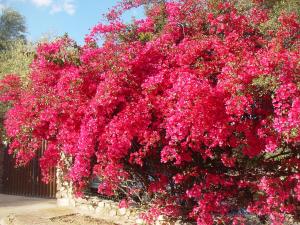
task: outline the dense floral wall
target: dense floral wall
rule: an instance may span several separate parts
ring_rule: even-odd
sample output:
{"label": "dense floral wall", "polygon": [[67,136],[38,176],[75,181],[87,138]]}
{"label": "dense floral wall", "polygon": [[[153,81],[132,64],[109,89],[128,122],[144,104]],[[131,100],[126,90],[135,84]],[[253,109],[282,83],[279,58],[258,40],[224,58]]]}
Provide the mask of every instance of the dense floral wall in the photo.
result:
{"label": "dense floral wall", "polygon": [[[62,153],[72,158],[71,168],[66,178],[72,181],[78,194],[85,188],[91,175],[99,176],[102,180],[98,190],[102,194],[123,196],[122,205],[146,202],[150,209],[143,217],[149,221],[158,214],[194,219],[199,224],[243,224],[246,212],[269,218],[273,224],[282,224],[287,214],[295,215],[299,212],[300,188],[299,158],[300,131],[300,51],[299,32],[300,26],[296,15],[281,15],[274,29],[264,26],[268,20],[268,13],[258,1],[242,11],[236,9],[233,3],[227,2],[186,0],[174,1],[134,1],[121,2],[108,15],[108,23],[96,25],[86,39],[85,45],[80,47],[67,37],[39,46],[35,59],[31,66],[31,83],[27,89],[20,89],[18,80],[13,74],[1,82],[2,101],[9,101],[13,106],[7,114],[5,124],[8,136],[11,140],[10,152],[15,155],[19,164],[27,163],[34,155],[44,139],[49,143],[40,164],[46,179],[49,168],[63,164],[59,157]],[[141,5],[148,2],[146,18],[126,25],[119,19],[123,11]],[[99,48],[97,43],[100,37],[105,41]]]}

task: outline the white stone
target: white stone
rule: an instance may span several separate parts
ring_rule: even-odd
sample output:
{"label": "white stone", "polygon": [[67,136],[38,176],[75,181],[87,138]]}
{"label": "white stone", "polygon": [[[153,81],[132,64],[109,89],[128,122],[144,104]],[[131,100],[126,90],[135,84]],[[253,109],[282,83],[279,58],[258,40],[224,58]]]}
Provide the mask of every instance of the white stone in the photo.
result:
{"label": "white stone", "polygon": [[140,218],[136,219],[136,222],[135,220],[136,224],[140,224],[141,225],[145,224],[145,221],[143,219]]}
{"label": "white stone", "polygon": [[91,205],[88,206],[89,211],[94,213],[95,212],[95,208]]}
{"label": "white stone", "polygon": [[105,206],[105,202],[101,201],[98,203],[98,207],[104,208]]}
{"label": "white stone", "polygon": [[74,199],[70,199],[69,202],[70,207],[75,207],[76,205],[76,201]]}
{"label": "white stone", "polygon": [[88,205],[83,204],[78,207],[78,208],[84,212],[89,212],[90,210]]}
{"label": "white stone", "polygon": [[95,211],[96,214],[103,214],[104,210],[105,209],[101,207],[97,207]]}
{"label": "white stone", "polygon": [[57,205],[60,207],[68,207],[69,205],[69,199],[67,198],[59,198],[61,199],[57,199]]}
{"label": "white stone", "polygon": [[88,203],[87,199],[81,198],[77,198],[76,201],[81,203],[84,204]]}
{"label": "white stone", "polygon": [[111,209],[109,213],[110,216],[113,217],[117,215],[117,210],[115,209]]}
{"label": "white stone", "polygon": [[164,215],[159,215],[157,219],[157,221],[165,221],[166,219]]}
{"label": "white stone", "polygon": [[101,215],[101,217],[104,216],[102,217],[108,216],[110,211],[108,209],[101,207],[97,207],[95,211],[95,213]]}
{"label": "white stone", "polygon": [[156,221],[155,220],[155,225],[167,225],[170,224],[166,222],[167,220],[167,218],[165,216],[161,215],[159,216],[158,217]]}
{"label": "white stone", "polygon": [[122,216],[126,215],[127,211],[127,209],[125,208],[121,208],[117,211],[120,213],[118,214]]}
{"label": "white stone", "polygon": [[112,207],[113,206],[109,203],[111,202],[105,202],[105,208],[111,209]]}

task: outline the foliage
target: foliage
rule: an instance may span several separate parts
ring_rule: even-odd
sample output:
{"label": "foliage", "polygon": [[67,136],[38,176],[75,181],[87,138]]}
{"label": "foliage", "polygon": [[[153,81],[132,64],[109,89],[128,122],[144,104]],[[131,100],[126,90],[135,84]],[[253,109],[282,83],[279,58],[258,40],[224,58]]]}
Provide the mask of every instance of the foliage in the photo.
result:
{"label": "foliage", "polygon": [[[0,15],[0,79],[2,79],[5,75],[10,74],[17,74],[20,76],[23,83],[25,86],[27,83],[27,76],[29,72],[29,66],[33,59],[33,48],[30,44],[26,43],[25,37],[24,35],[26,30],[25,21],[24,17],[21,14],[14,10],[9,8],[4,8]],[[4,115],[10,106],[10,104],[0,103],[0,134],[1,140],[5,140],[5,133],[3,129],[3,123]]]}
{"label": "foliage", "polygon": [[6,50],[0,52],[0,78],[2,78],[7,74],[18,74],[25,83],[28,78],[29,70],[30,70],[29,66],[33,60],[35,52],[34,47],[34,46],[21,40],[16,40],[18,41],[11,42],[7,47],[6,45]]}
{"label": "foliage", "polygon": [[262,32],[265,32],[270,29],[280,26],[280,22],[279,24],[278,19],[283,13],[295,13],[298,17],[299,19],[300,13],[300,1],[296,0],[269,0],[267,1],[262,1],[264,2],[264,6],[270,10],[270,19],[261,25],[261,28],[260,28]]}
{"label": "foliage", "polygon": [[2,50],[6,48],[6,46],[10,44],[10,42],[18,40],[25,40],[25,34],[26,30],[25,19],[20,13],[12,9],[8,8],[4,8],[1,13],[0,16],[0,50]]}
{"label": "foliage", "polygon": [[[102,181],[98,189],[100,193],[108,195],[123,193],[129,202],[147,202],[151,207],[148,214],[142,216],[151,223],[152,218],[160,214],[176,217],[183,216],[195,220],[199,225],[222,224],[244,224],[245,212],[269,218],[273,224],[283,224],[286,215],[297,215],[299,211],[300,189],[300,131],[300,67],[299,23],[295,14],[282,14],[278,19],[278,27],[262,31],[261,26],[268,21],[268,10],[258,1],[242,11],[229,2],[220,2],[191,0],[171,1],[152,1],[148,10],[146,19],[134,21],[132,26],[128,27],[119,19],[123,11],[150,1],[127,1],[121,3],[108,14],[110,24],[98,24],[86,38],[86,44],[81,48],[67,37],[38,46],[36,58],[31,66],[31,80],[28,90],[19,90],[17,79],[11,76],[3,80],[0,89],[3,101],[9,101],[13,106],[7,114],[6,125],[7,133],[11,139],[10,152],[16,155],[17,163],[24,164],[31,160],[44,139],[48,141],[48,148],[40,162],[46,181],[48,169],[65,163],[60,161],[61,153],[73,159],[68,176],[79,195],[85,188],[91,175],[99,176]],[[105,40],[103,46],[97,47],[96,41],[102,35]]]}

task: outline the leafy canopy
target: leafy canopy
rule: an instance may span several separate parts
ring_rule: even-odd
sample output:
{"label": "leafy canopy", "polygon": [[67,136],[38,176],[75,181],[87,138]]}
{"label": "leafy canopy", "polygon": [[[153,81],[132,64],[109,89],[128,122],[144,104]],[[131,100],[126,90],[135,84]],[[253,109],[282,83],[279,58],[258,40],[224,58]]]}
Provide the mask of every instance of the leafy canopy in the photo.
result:
{"label": "leafy canopy", "polygon": [[4,8],[0,14],[0,51],[6,48],[6,47],[10,42],[18,40],[25,40],[25,34],[26,30],[25,19],[21,14],[13,9],[9,8]]}
{"label": "leafy canopy", "polygon": [[[80,47],[67,37],[40,45],[31,68],[29,89],[19,89],[19,79],[12,75],[3,80],[0,87],[2,101],[8,101],[14,106],[8,111],[5,124],[7,133],[11,140],[10,153],[15,154],[18,164],[24,164],[31,160],[45,139],[49,144],[40,163],[46,181],[49,168],[69,165],[60,159],[62,154],[71,159],[68,176],[78,194],[82,193],[91,176],[99,176],[102,181],[98,189],[101,194],[122,196],[129,202],[147,203],[150,211],[142,216],[150,222],[161,213],[176,218],[180,216],[194,220],[200,225],[225,224],[244,224],[247,213],[269,218],[272,224],[283,224],[286,215],[298,215],[300,196],[300,77],[300,61],[299,21],[296,14],[281,14],[278,18],[278,27],[264,26],[270,19],[270,11],[262,1],[257,1],[242,10],[236,8],[235,2],[186,0],[154,1],[130,0],[119,3],[107,16],[109,23],[96,25],[86,37],[85,45]],[[148,3],[147,17],[127,26],[119,18],[124,11]],[[100,37],[105,40],[102,46],[96,46]]]}

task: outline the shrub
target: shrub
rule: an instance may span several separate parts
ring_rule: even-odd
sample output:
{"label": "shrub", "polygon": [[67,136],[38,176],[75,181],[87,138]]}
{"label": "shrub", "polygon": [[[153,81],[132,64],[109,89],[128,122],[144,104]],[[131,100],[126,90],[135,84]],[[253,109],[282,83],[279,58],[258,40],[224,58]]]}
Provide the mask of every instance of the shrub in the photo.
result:
{"label": "shrub", "polygon": [[[295,14],[279,16],[279,27],[262,31],[261,26],[268,21],[268,11],[258,2],[241,11],[229,2],[184,0],[172,1],[123,1],[108,14],[110,24],[98,24],[86,38],[85,46],[80,47],[67,37],[39,46],[32,68],[29,88],[7,98],[13,105],[7,114],[6,125],[7,133],[11,139],[10,151],[15,154],[19,164],[27,163],[45,139],[49,143],[40,164],[46,179],[49,168],[64,164],[59,160],[62,153],[72,158],[72,165],[68,175],[79,195],[85,188],[91,175],[99,176],[102,181],[98,189],[101,194],[112,195],[122,192],[126,193],[127,201],[145,202],[152,207],[144,217],[149,220],[160,214],[176,217],[181,216],[195,220],[199,224],[244,224],[244,210],[257,215],[270,218],[273,224],[282,224],[286,215],[298,215],[300,195],[299,150],[300,132],[299,23]],[[119,19],[123,11],[148,2],[147,17],[128,26]],[[105,40],[103,46],[97,47],[97,39],[102,36]],[[12,77],[8,77],[5,82],[9,83]]]}

